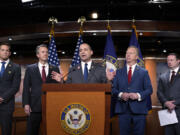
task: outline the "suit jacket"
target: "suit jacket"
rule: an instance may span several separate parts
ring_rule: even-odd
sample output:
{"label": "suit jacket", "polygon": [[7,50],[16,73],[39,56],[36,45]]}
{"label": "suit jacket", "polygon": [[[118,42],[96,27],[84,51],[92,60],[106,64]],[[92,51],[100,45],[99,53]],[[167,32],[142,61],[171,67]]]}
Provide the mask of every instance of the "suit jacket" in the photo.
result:
{"label": "suit jacket", "polygon": [[[42,80],[41,75],[39,70],[38,63],[34,63],[36,64],[29,65],[26,70],[24,79],[23,90],[23,106],[26,105],[30,105],[32,112],[40,112],[42,111],[41,102],[41,98],[42,92],[41,90],[43,81],[42,83]],[[56,81],[51,78],[51,72],[54,71],[59,72],[59,71],[58,67],[56,67],[49,65],[49,72],[46,78],[46,83],[57,83]]]}
{"label": "suit jacket", "polygon": [[0,98],[1,96],[4,100],[2,104],[0,104],[0,110],[10,111],[14,111],[15,97],[16,92],[19,90],[20,83],[21,77],[21,70],[20,66],[10,61],[9,62],[4,72],[2,77],[0,77]]}
{"label": "suit jacket", "polygon": [[159,79],[157,94],[158,98],[164,108],[164,104],[166,101],[175,100],[176,110],[175,108],[177,115],[179,115],[180,117],[180,67],[177,73],[172,83],[171,84],[169,80],[170,76],[170,71],[167,72],[161,75]]}
{"label": "suit jacket", "polygon": [[106,75],[105,67],[102,67],[101,64],[92,62],[91,67],[88,74],[88,82],[85,82],[84,79],[83,73],[82,70],[81,64],[75,66],[71,68],[70,68],[67,80],[66,79],[66,83],[106,83],[107,82]]}
{"label": "suit jacket", "polygon": [[[152,95],[152,87],[151,83],[147,70],[138,66],[136,66],[131,80],[130,84],[128,84],[128,78],[127,71],[127,67],[125,66],[124,68],[117,70],[116,75],[113,81],[112,95],[116,98],[115,111],[115,113],[126,113],[127,109],[130,109],[135,114],[147,114],[148,111],[147,106],[147,95],[148,97],[151,93]],[[120,92],[125,92],[129,93],[131,92],[140,94],[142,100],[140,101],[136,100],[132,100],[124,101],[120,99],[119,98],[118,96]]]}

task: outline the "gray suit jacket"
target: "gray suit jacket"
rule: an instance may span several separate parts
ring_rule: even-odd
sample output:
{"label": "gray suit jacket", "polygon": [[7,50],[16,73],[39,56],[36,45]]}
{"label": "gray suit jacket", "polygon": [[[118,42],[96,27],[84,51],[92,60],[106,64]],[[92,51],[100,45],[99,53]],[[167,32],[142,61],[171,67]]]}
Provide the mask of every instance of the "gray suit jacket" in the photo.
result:
{"label": "gray suit jacket", "polygon": [[159,81],[158,86],[157,95],[163,107],[164,107],[165,109],[164,104],[166,101],[175,100],[176,110],[175,108],[177,115],[179,115],[180,117],[180,68],[176,75],[172,83],[171,84],[169,80],[170,76],[170,71],[168,71],[168,72],[161,75]]}
{"label": "gray suit jacket", "polygon": [[[26,70],[24,79],[23,92],[23,106],[26,105],[30,105],[31,108],[33,112],[41,112],[42,108],[41,107],[41,96],[42,92],[41,90],[43,81],[42,83],[42,80],[41,75],[39,70],[38,63],[34,63],[36,64],[29,65]],[[49,65],[49,74],[48,74],[46,79],[46,83],[57,83],[56,81],[51,78],[51,72],[54,71],[59,72],[59,71],[58,67],[56,67]]]}
{"label": "gray suit jacket", "polygon": [[88,74],[88,82],[85,82],[84,79],[83,75],[82,70],[81,64],[75,66],[71,68],[70,68],[67,80],[66,79],[66,83],[105,83],[107,82],[106,75],[105,67],[101,66],[101,64],[92,62],[91,67]]}
{"label": "gray suit jacket", "polygon": [[2,77],[0,77],[0,98],[1,96],[4,100],[2,104],[0,104],[0,110],[7,111],[14,111],[15,98],[14,98],[16,93],[19,89],[21,77],[21,70],[20,66],[10,61],[5,70]]}

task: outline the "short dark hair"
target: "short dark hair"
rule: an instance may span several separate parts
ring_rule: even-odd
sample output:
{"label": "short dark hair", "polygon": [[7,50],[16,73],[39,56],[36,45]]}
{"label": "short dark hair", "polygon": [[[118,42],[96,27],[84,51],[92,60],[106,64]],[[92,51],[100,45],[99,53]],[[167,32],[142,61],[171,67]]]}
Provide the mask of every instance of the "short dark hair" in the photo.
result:
{"label": "short dark hair", "polygon": [[178,61],[180,58],[180,56],[176,53],[169,53],[167,56],[167,57],[171,55],[175,56]]}
{"label": "short dark hair", "polygon": [[1,43],[0,44],[0,48],[3,44],[4,45],[9,47],[9,52],[11,49],[11,45],[8,43],[3,42]]}
{"label": "short dark hair", "polygon": [[36,49],[36,54],[40,53],[39,52],[39,48],[44,47],[48,49],[48,48],[46,44],[41,44],[37,46]]}
{"label": "short dark hair", "polygon": [[90,50],[92,50],[91,46],[87,43],[82,43],[81,45],[80,43],[80,47],[82,44],[85,44],[89,46]]}

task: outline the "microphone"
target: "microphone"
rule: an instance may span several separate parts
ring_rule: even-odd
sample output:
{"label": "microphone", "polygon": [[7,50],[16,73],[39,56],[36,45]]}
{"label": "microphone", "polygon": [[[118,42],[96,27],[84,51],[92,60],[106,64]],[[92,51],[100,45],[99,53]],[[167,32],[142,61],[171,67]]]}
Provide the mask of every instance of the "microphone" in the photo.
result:
{"label": "microphone", "polygon": [[67,76],[71,73],[77,70],[74,68],[71,70],[62,77],[63,81],[66,76]]}

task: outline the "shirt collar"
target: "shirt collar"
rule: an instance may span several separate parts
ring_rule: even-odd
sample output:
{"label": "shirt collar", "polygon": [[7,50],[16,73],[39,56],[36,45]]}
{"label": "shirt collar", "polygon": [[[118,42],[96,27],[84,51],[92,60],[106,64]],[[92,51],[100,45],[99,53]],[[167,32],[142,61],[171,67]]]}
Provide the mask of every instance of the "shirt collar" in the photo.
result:
{"label": "shirt collar", "polygon": [[90,67],[92,63],[92,60],[88,61],[90,62],[84,62],[82,60],[81,65],[83,65],[84,67],[85,63],[89,64],[88,65],[88,67]]}
{"label": "shirt collar", "polygon": [[175,71],[175,75],[178,71],[179,69],[179,65],[178,67],[172,70],[173,69],[170,69],[170,73],[172,73],[172,71]]}
{"label": "shirt collar", "polygon": [[5,66],[6,65],[8,64],[10,60],[8,59],[5,61],[0,60],[0,64],[2,62],[6,62]]}
{"label": "shirt collar", "polygon": [[132,70],[134,70],[137,64],[136,62],[134,65],[130,66],[127,64],[127,70],[129,70],[129,67],[132,67]]}
{"label": "shirt collar", "polygon": [[42,67],[43,66],[48,67],[48,63],[46,63],[43,65],[42,63],[38,62],[38,66]]}

